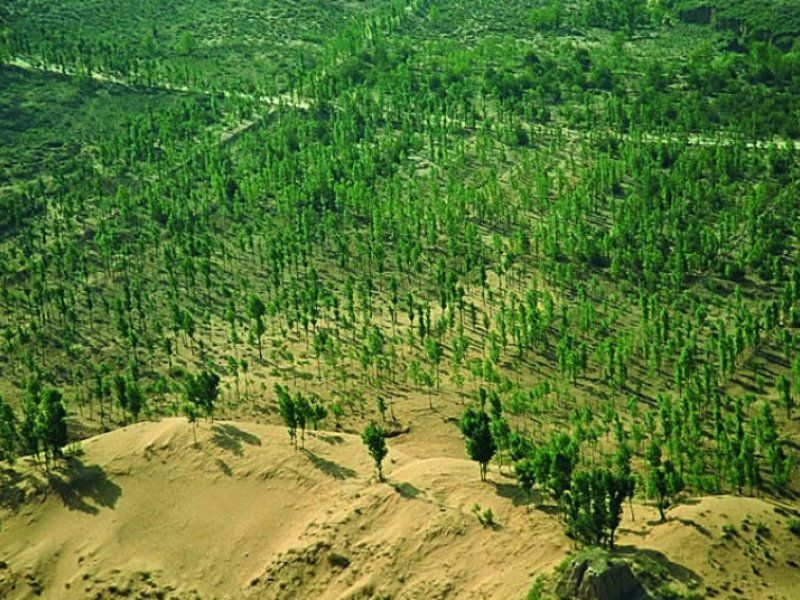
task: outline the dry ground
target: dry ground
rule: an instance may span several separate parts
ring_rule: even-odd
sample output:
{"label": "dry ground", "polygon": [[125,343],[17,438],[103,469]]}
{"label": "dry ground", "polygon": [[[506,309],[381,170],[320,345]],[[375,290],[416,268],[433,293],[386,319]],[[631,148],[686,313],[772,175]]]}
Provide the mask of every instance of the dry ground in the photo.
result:
{"label": "dry ground", "polygon": [[[235,422],[199,423],[195,447],[191,428],[182,418],[137,424],[84,441],[82,448],[48,475],[25,460],[3,475],[1,548],[0,597],[99,598],[125,594],[132,597],[205,598],[523,598],[537,574],[549,572],[573,550],[551,506],[531,507],[520,501],[512,477],[493,468],[488,484],[479,483],[477,465],[456,454],[454,432],[452,456],[425,455],[423,443],[390,439],[385,482],[379,482],[359,437],[339,432],[307,432],[305,449],[294,451],[283,427]],[[676,586],[722,597],[792,599],[800,578],[800,545],[785,525],[796,509],[753,498],[707,497],[674,508],[667,523],[659,524],[652,508],[634,504],[634,522],[627,508],[618,544],[623,555],[642,554]],[[494,511],[496,527],[483,527],[472,513],[475,502]]]}

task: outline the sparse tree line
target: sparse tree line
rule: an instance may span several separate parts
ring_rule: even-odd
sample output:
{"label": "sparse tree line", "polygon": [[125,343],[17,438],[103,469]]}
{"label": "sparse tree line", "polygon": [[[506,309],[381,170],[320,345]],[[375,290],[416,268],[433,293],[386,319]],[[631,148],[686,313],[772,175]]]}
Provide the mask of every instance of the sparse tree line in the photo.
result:
{"label": "sparse tree line", "polygon": [[21,418],[18,418],[11,406],[0,397],[0,460],[12,462],[21,455],[32,455],[38,461],[43,455],[46,467],[63,456],[63,447],[68,443],[66,416],[66,411],[61,393],[55,388],[43,388],[36,382],[28,386]]}

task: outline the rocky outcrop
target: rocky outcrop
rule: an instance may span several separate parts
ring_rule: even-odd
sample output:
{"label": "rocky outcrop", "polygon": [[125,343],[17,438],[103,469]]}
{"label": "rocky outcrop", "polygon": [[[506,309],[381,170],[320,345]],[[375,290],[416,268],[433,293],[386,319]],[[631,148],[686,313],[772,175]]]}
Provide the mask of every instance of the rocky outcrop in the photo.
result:
{"label": "rocky outcrop", "polygon": [[649,596],[630,568],[626,563],[601,560],[589,558],[581,558],[573,561],[564,572],[558,583],[556,590],[557,596],[563,600],[648,600]]}

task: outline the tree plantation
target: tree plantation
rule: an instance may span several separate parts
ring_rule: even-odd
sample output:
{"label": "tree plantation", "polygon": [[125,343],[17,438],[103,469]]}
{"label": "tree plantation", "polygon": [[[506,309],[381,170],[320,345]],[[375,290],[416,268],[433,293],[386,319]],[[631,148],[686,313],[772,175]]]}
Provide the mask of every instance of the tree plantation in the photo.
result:
{"label": "tree plantation", "polygon": [[[259,445],[232,423],[274,426],[285,465],[311,464],[342,487],[363,478],[365,493],[392,493],[409,502],[464,500],[465,528],[475,525],[463,488],[438,495],[405,478],[407,460],[429,461],[430,483],[445,479],[508,503],[508,513],[482,499],[478,548],[526,519],[550,518],[566,553],[593,546],[631,561],[639,546],[631,528],[689,527],[684,512],[699,501],[768,502],[783,519],[800,518],[800,452],[800,6],[788,1],[612,0],[379,0],[316,2],[310,0],[137,2],[8,0],[0,18],[0,487],[41,475],[67,502],[69,484],[52,482],[72,472],[91,440],[181,416],[190,429],[189,445],[163,460],[204,460],[214,443],[239,458]],[[729,580],[724,586],[700,570],[676,585],[642,579],[652,597],[737,597],[785,597]],[[341,597],[329,581],[298,571],[295,579],[313,587],[264,591],[259,597]],[[343,467],[324,451],[349,447],[351,434],[365,467]],[[373,597],[434,597],[435,590],[401,587]],[[554,564],[518,573],[525,590]],[[9,493],[0,492],[0,518],[19,510]],[[17,597],[23,584],[0,579],[0,596]],[[331,556],[325,572],[353,573],[351,565]],[[238,596],[238,590],[199,590],[199,597]],[[481,588],[485,597],[508,597],[498,588]],[[452,461],[472,461],[464,476]],[[455,582],[451,597],[471,597]]]}

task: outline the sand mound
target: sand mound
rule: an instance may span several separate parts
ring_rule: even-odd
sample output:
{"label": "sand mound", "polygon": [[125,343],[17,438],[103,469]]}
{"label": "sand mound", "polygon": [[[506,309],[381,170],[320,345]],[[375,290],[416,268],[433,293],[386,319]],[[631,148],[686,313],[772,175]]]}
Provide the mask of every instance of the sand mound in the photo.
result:
{"label": "sand mound", "polygon": [[[417,461],[392,451],[386,465],[389,482],[377,483],[368,457],[359,438],[344,434],[308,433],[305,450],[293,451],[286,431],[279,427],[221,422],[198,427],[198,447],[194,447],[190,426],[180,418],[155,423],[142,423],[84,441],[83,453],[49,476],[50,483],[20,480],[18,486],[28,485],[25,498],[15,513],[6,516],[0,536],[1,559],[9,564],[0,574],[0,595],[24,598],[43,590],[47,597],[83,598],[121,592],[135,596],[198,597],[367,597],[381,593],[398,597],[503,597],[523,595],[535,573],[560,561],[569,546],[554,518],[542,512],[514,508],[510,500],[499,495],[507,484],[481,485],[475,463],[456,459]],[[499,524],[496,529],[482,527],[470,511],[475,502],[494,509]]]}
{"label": "sand mound", "polygon": [[762,499],[730,496],[717,496],[691,500],[670,510],[667,521],[659,524],[657,512],[649,507],[635,506],[636,522],[626,518],[618,541],[623,550],[634,550],[642,556],[652,556],[655,576],[679,581],[703,597],[722,597],[792,599],[800,597],[800,540],[788,528],[788,519],[800,517],[800,511],[786,505]]}
{"label": "sand mound", "polygon": [[[394,448],[384,464],[388,482],[377,483],[367,454],[358,436],[327,432],[307,433],[305,449],[294,451],[282,427],[228,422],[202,423],[197,430],[198,446],[194,446],[191,427],[182,419],[142,423],[84,441],[82,452],[48,475],[25,463],[3,473],[0,500],[0,598],[103,598],[120,595],[136,598],[523,598],[537,574],[551,570],[573,550],[552,510],[521,505],[512,477],[492,469],[489,483],[480,483],[476,464],[460,458],[416,459]],[[718,497],[673,508],[666,523],[657,523],[654,510],[635,504],[636,521],[626,516],[619,539],[620,553],[652,560],[649,583],[676,582],[698,593],[751,598],[793,598],[800,577],[798,545],[786,526],[793,509],[755,499]],[[471,510],[476,503],[494,513],[495,526],[482,526]]]}

